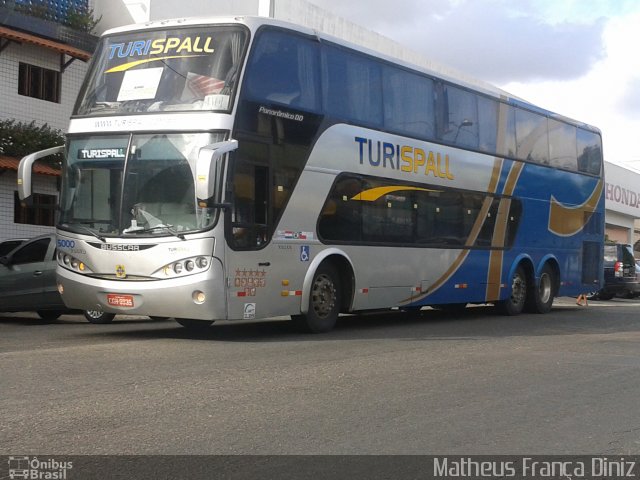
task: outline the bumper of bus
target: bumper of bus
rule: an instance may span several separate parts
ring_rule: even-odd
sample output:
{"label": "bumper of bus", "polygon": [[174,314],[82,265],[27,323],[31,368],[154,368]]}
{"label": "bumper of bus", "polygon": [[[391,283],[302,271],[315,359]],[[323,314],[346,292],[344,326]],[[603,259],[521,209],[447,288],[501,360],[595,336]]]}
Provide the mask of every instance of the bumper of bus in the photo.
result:
{"label": "bumper of bus", "polygon": [[227,315],[223,271],[221,263],[214,261],[208,271],[198,274],[164,280],[146,281],[110,280],[87,277],[58,267],[57,274],[58,284],[62,286],[62,297],[66,306],[72,309],[87,310],[100,309],[104,311],[117,314],[138,315],[208,320],[216,320],[225,319]]}

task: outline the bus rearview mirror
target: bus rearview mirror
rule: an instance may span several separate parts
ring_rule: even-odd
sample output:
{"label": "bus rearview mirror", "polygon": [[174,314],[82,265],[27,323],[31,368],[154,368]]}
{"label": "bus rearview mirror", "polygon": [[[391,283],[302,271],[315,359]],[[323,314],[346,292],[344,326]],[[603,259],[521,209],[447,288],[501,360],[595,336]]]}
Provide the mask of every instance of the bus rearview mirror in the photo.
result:
{"label": "bus rearview mirror", "polygon": [[64,151],[64,146],[57,146],[30,154],[22,158],[19,164],[18,171],[18,180],[17,178],[19,199],[26,204],[30,203],[32,192],[32,166],[35,161],[42,158],[60,153]]}
{"label": "bus rearview mirror", "polygon": [[196,197],[203,200],[211,198],[213,196],[216,184],[216,174],[219,161],[223,158],[226,153],[236,150],[238,146],[237,140],[229,140],[227,141],[214,143],[201,148],[199,152],[196,167],[196,188]]}

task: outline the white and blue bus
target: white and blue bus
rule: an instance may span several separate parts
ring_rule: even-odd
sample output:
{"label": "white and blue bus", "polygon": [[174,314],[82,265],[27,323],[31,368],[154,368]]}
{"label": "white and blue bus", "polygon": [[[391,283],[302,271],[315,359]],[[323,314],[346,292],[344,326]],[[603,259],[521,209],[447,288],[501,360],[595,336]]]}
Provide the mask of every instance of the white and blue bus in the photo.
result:
{"label": "white and blue bus", "polygon": [[332,329],[340,313],[382,309],[458,308],[470,304],[493,303],[507,314],[549,311],[555,298],[599,289],[601,283],[604,216],[602,148],[600,130],[541,109],[496,89],[482,87],[388,58],[306,28],[265,18],[239,17],[166,21],[115,29],[104,33],[71,118],[66,145],[23,158],[19,175],[21,197],[29,198],[31,162],[45,154],[65,150],[58,224],[58,282],[64,301],[71,308],[174,318],[187,327],[207,326],[219,319],[251,319],[289,315],[312,333]]}

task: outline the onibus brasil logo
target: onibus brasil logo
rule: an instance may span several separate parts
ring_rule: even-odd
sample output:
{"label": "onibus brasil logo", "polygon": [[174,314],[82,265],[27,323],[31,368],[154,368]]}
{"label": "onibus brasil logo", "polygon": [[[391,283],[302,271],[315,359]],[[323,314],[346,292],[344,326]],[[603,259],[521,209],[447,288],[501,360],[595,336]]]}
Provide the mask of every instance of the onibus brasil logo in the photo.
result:
{"label": "onibus brasil logo", "polygon": [[9,476],[10,480],[19,479],[48,480],[64,480],[69,478],[66,473],[74,467],[71,461],[61,461],[51,458],[47,458],[43,460],[37,457],[21,456],[9,456],[8,462],[9,472]]}

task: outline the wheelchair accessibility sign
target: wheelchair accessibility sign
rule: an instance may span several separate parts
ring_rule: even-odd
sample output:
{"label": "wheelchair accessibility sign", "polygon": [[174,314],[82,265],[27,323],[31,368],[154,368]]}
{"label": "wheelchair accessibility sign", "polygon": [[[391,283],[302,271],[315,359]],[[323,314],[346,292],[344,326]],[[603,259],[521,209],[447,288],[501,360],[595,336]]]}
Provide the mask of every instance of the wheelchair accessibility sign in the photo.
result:
{"label": "wheelchair accessibility sign", "polygon": [[308,262],[310,259],[310,247],[308,246],[301,246],[300,249],[300,261],[303,262]]}

